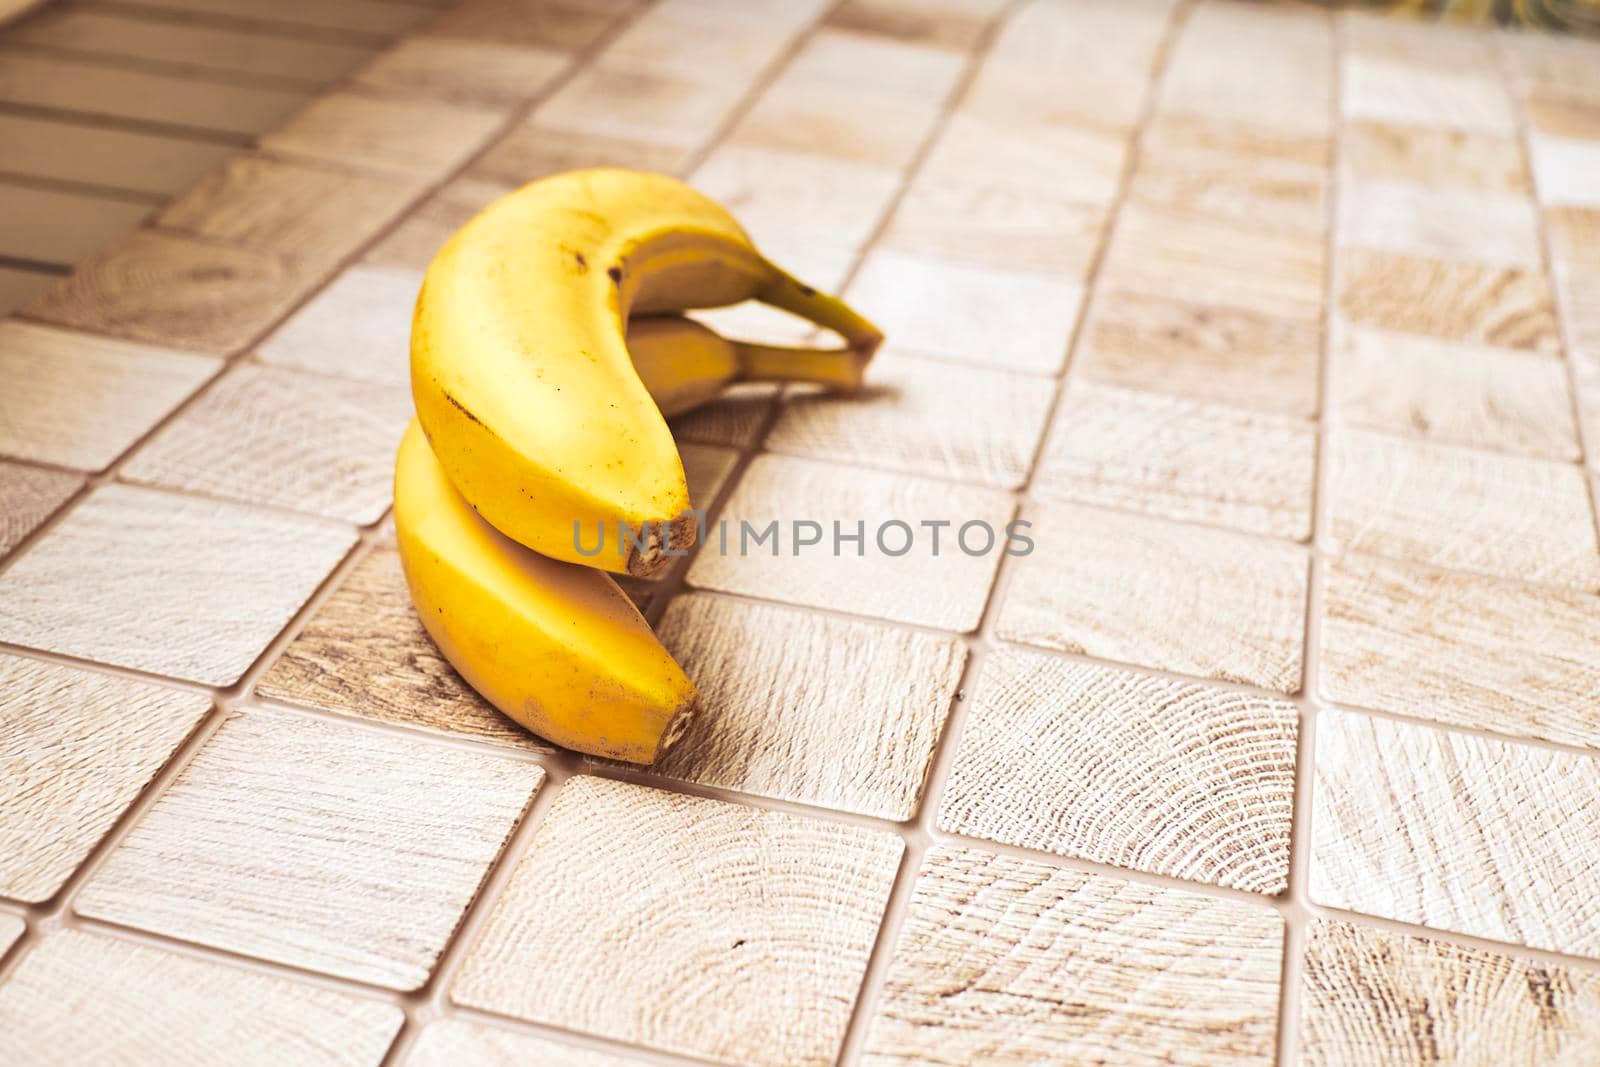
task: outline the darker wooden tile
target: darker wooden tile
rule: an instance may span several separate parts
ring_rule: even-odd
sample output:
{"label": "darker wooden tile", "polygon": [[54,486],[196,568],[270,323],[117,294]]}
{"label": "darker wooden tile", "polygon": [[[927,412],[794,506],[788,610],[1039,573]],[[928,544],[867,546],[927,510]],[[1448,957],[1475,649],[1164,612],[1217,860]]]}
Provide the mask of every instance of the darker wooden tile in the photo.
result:
{"label": "darker wooden tile", "polygon": [[1541,273],[1518,268],[1447,262],[1426,257],[1352,248],[1341,255],[1342,284],[1338,307],[1351,321],[1381,328],[1460,341],[1553,352],[1561,350],[1549,285]]}
{"label": "darker wooden tile", "polygon": [[354,168],[422,180],[435,179],[451,172],[485,144],[503,119],[499,111],[426,101],[388,99],[346,91],[333,91],[318,98],[261,140],[262,147],[275,154],[340,163]]}
{"label": "darker wooden tile", "polygon": [[1353,178],[1411,182],[1429,186],[1464,187],[1481,191],[1531,195],[1531,187],[1520,144],[1513,138],[1446,128],[1355,121],[1347,126],[1341,142],[1341,165]]}
{"label": "darker wooden tile", "polygon": [[558,128],[543,124],[535,117],[517,125],[472,164],[468,173],[474,177],[520,185],[549,175],[587,167],[610,166],[674,173],[680,172],[692,154],[684,148],[597,134],[576,129]]}
{"label": "darker wooden tile", "polygon": [[988,22],[988,14],[974,7],[955,4],[944,6],[908,3],[903,0],[846,0],[833,9],[824,22],[825,27],[883,36],[910,43],[967,51],[976,45]]}
{"label": "darker wooden tile", "polygon": [[44,469],[7,461],[0,461],[0,558],[8,553],[76,493],[86,479],[80,474]]}
{"label": "darker wooden tile", "polygon": [[75,272],[44,291],[23,312],[36,319],[128,339],[223,354],[242,349],[291,308],[319,281],[314,274],[282,257],[259,251],[214,244],[179,235],[147,230],[135,232],[80,265]]}
{"label": "darker wooden tile", "polygon": [[390,94],[509,110],[535,97],[565,69],[570,58],[561,53],[530,46],[418,35],[402,41],[364,67],[356,77],[357,84]]}
{"label": "darker wooden tile", "polygon": [[609,29],[616,19],[616,11],[603,9],[630,6],[586,4],[579,0],[567,4],[553,3],[548,0],[463,0],[452,4],[426,28],[431,35],[539,46],[567,52],[576,52],[592,44]]}

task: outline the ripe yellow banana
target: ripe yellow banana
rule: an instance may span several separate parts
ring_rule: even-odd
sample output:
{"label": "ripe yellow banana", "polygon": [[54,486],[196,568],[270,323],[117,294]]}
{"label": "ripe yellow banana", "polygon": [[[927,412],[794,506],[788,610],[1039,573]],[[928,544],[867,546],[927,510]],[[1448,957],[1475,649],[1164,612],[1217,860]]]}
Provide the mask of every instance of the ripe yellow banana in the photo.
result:
{"label": "ripe yellow banana", "polygon": [[480,694],[517,722],[550,741],[591,754],[638,763],[651,763],[680,735],[692,714],[695,689],[631,602],[606,572],[548,559],[506,538],[482,519],[451,484],[415,420],[403,438],[396,461],[394,518],[402,566],[420,619],[446,658]]}
{"label": "ripe yellow banana", "polygon": [[[667,564],[665,538],[673,549],[692,546],[696,532],[682,466],[662,413],[630,357],[625,332],[632,316],[757,300],[794,313],[840,334],[857,362],[863,365],[882,341],[879,331],[835,298],[818,293],[763,259],[729,213],[685,184],[665,176],[602,168],[546,178],[500,199],[463,227],[433,259],[419,295],[412,331],[412,384],[418,417],[448,478],[484,519],[516,542],[553,558],[644,576]],[[619,525],[647,531],[641,547],[586,558],[577,551],[575,530]],[[668,406],[692,399],[673,395]]]}

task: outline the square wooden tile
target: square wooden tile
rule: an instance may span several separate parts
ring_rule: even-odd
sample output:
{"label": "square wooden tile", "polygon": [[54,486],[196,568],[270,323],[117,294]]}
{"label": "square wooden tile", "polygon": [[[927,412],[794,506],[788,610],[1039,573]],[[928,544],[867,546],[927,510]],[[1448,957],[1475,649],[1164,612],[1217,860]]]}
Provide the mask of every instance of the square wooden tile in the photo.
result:
{"label": "square wooden tile", "polygon": [[1600,601],[1586,594],[1464,574],[1350,554],[1332,562],[1327,572],[1322,629],[1322,693],[1328,700],[1507,734],[1600,748],[1600,714],[1592,699],[1600,689],[1600,665],[1592,654],[1600,639]]}
{"label": "square wooden tile", "polygon": [[1558,353],[1562,350],[1549,285],[1542,271],[1444,260],[1380,250],[1350,249],[1340,252],[1338,309],[1352,322],[1388,330],[1434,336],[1441,339]]}
{"label": "square wooden tile", "polygon": [[1037,496],[1126,509],[1174,519],[1195,521],[1303,541],[1310,535],[1316,440],[1314,426],[1302,420],[1092,384],[1068,386],[1057,408],[1031,489]]}
{"label": "square wooden tile", "polygon": [[357,85],[392,95],[508,110],[533,99],[566,70],[571,58],[561,52],[525,45],[420,35],[401,39],[361,69],[353,79]]}
{"label": "square wooden tile", "polygon": [[0,376],[8,385],[0,395],[0,454],[92,471],[102,470],[221,368],[219,360],[14,320],[0,321]]}
{"label": "square wooden tile", "polygon": [[345,526],[128,486],[100,487],[0,575],[0,640],[219,686],[234,684],[355,542],[355,533]]}
{"label": "square wooden tile", "polygon": [[1538,213],[1532,201],[1524,195],[1450,191],[1407,182],[1347,182],[1341,191],[1338,239],[1345,244],[1442,259],[1504,266],[1537,272],[1542,264]]}
{"label": "square wooden tile", "polygon": [[830,1064],[837,1055],[903,848],[898,836],[882,831],[809,819],[591,777],[570,778],[543,819],[460,968],[449,995],[457,1004],[718,1061],[777,1065]]}
{"label": "square wooden tile", "polygon": [[[1566,205],[1547,207],[1544,216],[1550,247],[1551,270],[1558,281],[1564,280],[1572,290],[1600,279],[1600,208]],[[1578,316],[1580,300],[1568,299],[1568,315]],[[1574,342],[1573,348],[1582,347]]]}
{"label": "square wooden tile", "polygon": [[[771,58],[781,51],[799,21],[807,21],[809,4],[784,5],[751,5],[679,3],[648,6],[605,45],[602,61],[611,66],[743,86],[756,81]],[[773,16],[790,15],[781,21]]]}
{"label": "square wooden tile", "polygon": [[[1089,124],[1128,128],[1136,121],[1170,19],[1172,4],[1163,2],[1130,4],[1040,4],[1013,9],[997,28],[989,60],[979,70],[979,78],[1014,70],[1021,75],[1013,84],[1019,88],[1031,85],[1035,92],[1020,95],[995,108],[997,114],[1035,125],[1069,125],[1085,123],[1074,103],[1089,115]],[[1097,91],[1100,99],[1074,100],[1077,95]],[[1062,92],[1062,85],[1071,86],[1076,92]],[[1025,101],[1036,106],[1015,106]]]}
{"label": "square wooden tile", "polygon": [[950,0],[932,4],[914,0],[846,0],[830,11],[825,22],[828,27],[875,35],[902,41],[966,52],[974,48],[993,14],[999,9],[1000,5],[989,0]]}
{"label": "square wooden tile", "polygon": [[1448,342],[1420,336],[1349,327],[1337,331],[1330,353],[1330,413],[1349,424],[1447,444],[1458,444],[1560,460],[1580,458],[1565,367],[1561,361],[1538,353]]}
{"label": "square wooden tile", "polygon": [[467,177],[453,179],[421,203],[397,226],[363,255],[364,262],[421,272],[425,271],[440,248],[467,222],[487,205],[514,190],[512,184]]}
{"label": "square wooden tile", "polygon": [[1312,1067],[1357,1063],[1427,1063],[1581,1062],[1600,1053],[1594,1021],[1600,1013],[1600,980],[1592,973],[1419,936],[1400,935],[1352,923],[1314,917],[1310,922],[1302,981],[1299,1041],[1302,1062]]}
{"label": "square wooden tile", "polygon": [[876,323],[903,350],[953,358],[978,365],[1049,374],[1061,369],[1083,297],[1083,284],[1072,278],[1032,272],[994,270],[884,250],[871,251],[846,293],[853,306]]}
{"label": "square wooden tile", "polygon": [[549,0],[459,0],[455,3],[441,6],[426,28],[430,35],[532,46],[570,53],[579,52],[593,44],[612,27],[621,9],[617,4],[578,3],[553,3]]}
{"label": "square wooden tile", "polygon": [[624,64],[611,64],[603,59],[587,67],[538,108],[537,121],[543,125],[582,131],[587,134],[692,150],[710,141],[737,103],[743,89],[706,76],[694,77],[667,71],[640,69]]}
{"label": "square wooden tile", "polygon": [[[963,632],[976,629],[1007,537],[1014,504],[1005,492],[795,458],[762,454],[751,463],[712,525],[687,575],[694,586]],[[981,525],[970,526],[961,548],[962,527],[986,523],[994,535],[991,545]],[[797,547],[797,540],[820,536],[818,544]],[[777,529],[761,543],[756,540],[774,522]],[[864,535],[859,545],[850,540],[858,531]]]}
{"label": "square wooden tile", "polygon": [[614,166],[678,174],[693,153],[682,148],[639,140],[596,134],[582,129],[564,128],[545,124],[537,110],[493,143],[485,153],[473,161],[467,172],[469,176],[517,185],[562,172],[600,166]]}
{"label": "square wooden tile", "polygon": [[1600,589],[1600,561],[1593,515],[1582,472],[1568,465],[1394,438],[1359,430],[1339,429],[1331,437],[1327,476],[1329,541],[1339,549],[1370,552],[1390,557],[1527,581],[1545,582],[1592,592]]}
{"label": "square wooden tile", "polygon": [[201,238],[275,254],[326,269],[351,255],[398,216],[420,192],[417,184],[253,155],[235,155],[163,211],[156,222],[161,227]]}
{"label": "square wooden tile", "polygon": [[1346,173],[1359,181],[1409,182],[1434,188],[1457,188],[1489,193],[1529,196],[1533,191],[1519,142],[1512,137],[1454,129],[1359,121],[1346,124],[1340,138],[1340,161]]}
{"label": "square wooden tile", "polygon": [[[1156,111],[1143,128],[1140,170],[1148,163],[1162,169],[1173,169],[1191,161],[1215,170],[1232,160],[1234,166],[1227,171],[1234,180],[1247,179],[1252,166],[1263,166],[1275,173],[1292,173],[1304,178],[1314,172],[1326,176],[1333,158],[1332,137],[1327,129],[1275,126],[1192,113]],[[1284,164],[1291,165],[1287,171],[1279,171]]]}
{"label": "square wooden tile", "polygon": [[632,1067],[652,1061],[560,1043],[509,1028],[461,1018],[444,1018],[429,1023],[420,1033],[401,1062],[406,1067],[461,1067],[466,1064],[482,1067],[518,1067],[522,1065],[541,1065],[571,1067]]}
{"label": "square wooden tile", "polygon": [[1343,59],[1341,109],[1347,118],[1411,125],[1460,129],[1514,137],[1515,123],[1509,92],[1495,71],[1439,69],[1390,57],[1350,54]]}
{"label": "square wooden tile", "polygon": [[1108,215],[1106,207],[1035,189],[1023,189],[995,180],[928,179],[915,181],[898,204],[880,246],[891,251],[947,262],[1003,270],[1022,270],[1085,279],[1099,250]]}
{"label": "square wooden tile", "polygon": [[1323,135],[1329,130],[1333,83],[1333,36],[1329,18],[1309,9],[1275,8],[1264,11],[1242,10],[1227,4],[1198,4],[1169,51],[1157,106],[1163,113],[1186,113]]}
{"label": "square wooden tile", "polygon": [[352,91],[336,90],[323,94],[259,141],[266,151],[284,156],[343,164],[353,168],[423,182],[444,177],[465,162],[489,141],[504,118],[498,110],[429,101],[387,99]]}
{"label": "square wooden tile", "polygon": [[1283,921],[1268,908],[942,845],[930,851],[921,869],[870,1029],[862,1062],[873,1065],[910,1063],[1153,1064],[1180,1060],[1199,1065],[1272,1064],[1274,1053]]}
{"label": "square wooden tile", "polygon": [[0,559],[7,554],[47,520],[81,488],[86,479],[78,474],[41,468],[0,460]]}
{"label": "square wooden tile", "polygon": [[1460,933],[1581,956],[1600,957],[1600,928],[1593,922],[1600,895],[1600,830],[1600,760],[1341,711],[1323,711],[1318,715],[1315,798],[1311,824],[1310,897],[1315,903]]}
{"label": "square wooden tile", "polygon": [[951,94],[961,76],[968,59],[959,52],[900,41],[885,36],[850,31],[824,24],[807,40],[803,48],[784,69],[782,77],[791,82],[806,82],[852,89],[865,94],[900,96],[937,105]]}
{"label": "square wooden tile", "polygon": [[[909,819],[916,811],[932,755],[959,683],[967,652],[958,640],[873,624],[843,621],[798,610],[698,594],[675,598],[657,628],[664,644],[699,686],[699,711],[685,735],[653,769],[658,773],[715,786],[897,820]],[[847,734],[853,740],[843,749],[838,740]]]}
{"label": "square wooden tile", "polygon": [[770,84],[729,135],[727,144],[801,153],[810,152],[898,171],[908,167],[939,116],[939,101],[889,93],[864,93],[857,89],[833,86],[811,79],[782,76]]}
{"label": "square wooden tile", "polygon": [[1006,488],[1018,488],[1026,478],[1053,399],[1052,383],[1032,376],[966,367],[892,352],[880,354],[868,368],[866,389],[849,395],[795,389],[787,398],[764,443],[771,451]]}
{"label": "square wooden tile", "polygon": [[273,254],[201,241],[182,235],[143,230],[128,235],[77,266],[74,273],[50,286],[22,310],[26,316],[49,323],[135,341],[218,354],[230,354],[245,347],[293,307],[318,283],[315,273]]}
{"label": "square wooden tile", "polygon": [[378,546],[358,561],[259,681],[255,692],[264,697],[441,732],[535,749],[549,747],[480,698],[440,654],[417,618],[395,547]]}
{"label": "square wooden tile", "polygon": [[77,913],[231,951],[400,990],[421,987],[544,776],[536,764],[286,712],[257,709],[228,719],[93,875],[73,903]]}
{"label": "square wooden tile", "polygon": [[399,1006],[100,934],[64,929],[45,935],[0,984],[0,1027],[17,1062],[66,1064],[99,1062],[217,1064],[270,1067],[288,1050],[306,1067],[377,1067],[406,1019]]}
{"label": "square wooden tile", "polygon": [[1321,335],[1320,314],[1285,315],[1100,286],[1097,290],[1073,362],[1073,375],[1077,379],[1285,414],[1310,415],[1316,413]]}
{"label": "square wooden tile", "polygon": [[380,385],[409,386],[410,323],[423,272],[404,268],[356,265],[346,270],[256,347],[256,356],[267,363],[335,375]]}
{"label": "square wooden tile", "polygon": [[1562,138],[1539,135],[1531,139],[1532,156],[1531,163],[1541,200],[1547,204],[1568,204],[1600,208],[1600,141]]}
{"label": "square wooden tile", "polygon": [[413,412],[410,391],[403,386],[350,381],[290,369],[244,364],[234,367],[131,457],[121,470],[128,480],[305,512],[365,525],[380,519],[391,503],[394,453]]}
{"label": "square wooden tile", "polygon": [[1299,547],[1240,534],[1085,507],[1050,505],[1024,510],[1037,550],[1013,568],[998,619],[998,635],[1004,640],[1293,693],[1300,689],[1308,557]]}
{"label": "square wooden tile", "polygon": [[1328,176],[1324,165],[1275,159],[1265,155],[1197,146],[1187,141],[1148,141],[1127,191],[1130,201],[1181,214],[1192,214],[1255,229],[1267,229],[1324,241],[1328,218],[1326,199]]}
{"label": "square wooden tile", "polygon": [[938,822],[941,831],[1270,895],[1287,889],[1298,711],[1290,703],[1255,695],[1168,680],[1002,647],[985,658],[943,796]]}
{"label": "square wooden tile", "polygon": [[207,695],[0,653],[0,762],[10,768],[0,782],[0,896],[39,903],[53,897],[163,766],[212,706]]}
{"label": "square wooden tile", "polygon": [[1050,196],[1063,197],[1091,206],[1109,207],[1117,192],[1127,156],[1128,142],[1124,135],[1093,128],[1020,124],[959,108],[946,121],[917,174],[917,183],[986,183],[1020,192],[1041,191]]}

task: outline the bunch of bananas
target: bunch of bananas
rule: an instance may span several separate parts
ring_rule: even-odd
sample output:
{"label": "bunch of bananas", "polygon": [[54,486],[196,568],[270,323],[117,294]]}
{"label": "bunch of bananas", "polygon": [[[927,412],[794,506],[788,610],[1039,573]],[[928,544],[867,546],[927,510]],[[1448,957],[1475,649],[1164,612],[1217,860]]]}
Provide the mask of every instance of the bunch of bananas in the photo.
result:
{"label": "bunch of bananas", "polygon": [[[695,688],[607,571],[648,577],[693,545],[698,532],[679,455],[665,419],[712,399],[734,380],[796,380],[853,390],[883,337],[839,300],[806,286],[765,260],[728,212],[683,183],[661,175],[600,168],[546,178],[502,198],[465,225],[432,260],[418,297],[411,335],[411,375],[416,414],[397,456],[394,515],[402,564],[418,616],[444,655],[473,687],[506,715],[553,742],[590,754],[639,763],[651,763],[682,733],[694,708]],[[677,313],[752,299],[797,314],[844,337],[843,349],[791,349],[734,342]],[[616,552],[580,552],[580,531],[617,530]]]}

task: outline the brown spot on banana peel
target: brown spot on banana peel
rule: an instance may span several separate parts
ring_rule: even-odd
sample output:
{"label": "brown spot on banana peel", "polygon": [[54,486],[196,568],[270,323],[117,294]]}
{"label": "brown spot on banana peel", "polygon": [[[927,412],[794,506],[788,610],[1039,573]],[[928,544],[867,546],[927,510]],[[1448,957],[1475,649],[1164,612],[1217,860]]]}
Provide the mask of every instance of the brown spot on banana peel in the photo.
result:
{"label": "brown spot on banana peel", "polygon": [[648,578],[662,570],[680,556],[666,554],[669,546],[675,554],[695,546],[698,536],[698,519],[692,511],[686,510],[667,523],[668,533],[665,543],[661,536],[662,523],[657,521],[647,523],[646,544],[642,551],[636,547],[630,549],[626,564],[627,573],[634,577]]}
{"label": "brown spot on banana peel", "polygon": [[616,265],[607,270],[608,277],[615,283],[620,285],[623,275],[622,269]]}
{"label": "brown spot on banana peel", "polygon": [[487,430],[486,424],[456,398],[451,394],[442,390],[441,393],[448,402],[459,410],[468,419],[474,423]]}
{"label": "brown spot on banana peel", "polygon": [[676,744],[687,731],[693,720],[697,710],[697,697],[690,697],[675,713],[663,731],[661,739],[651,760],[652,764],[659,761],[672,746]]}

